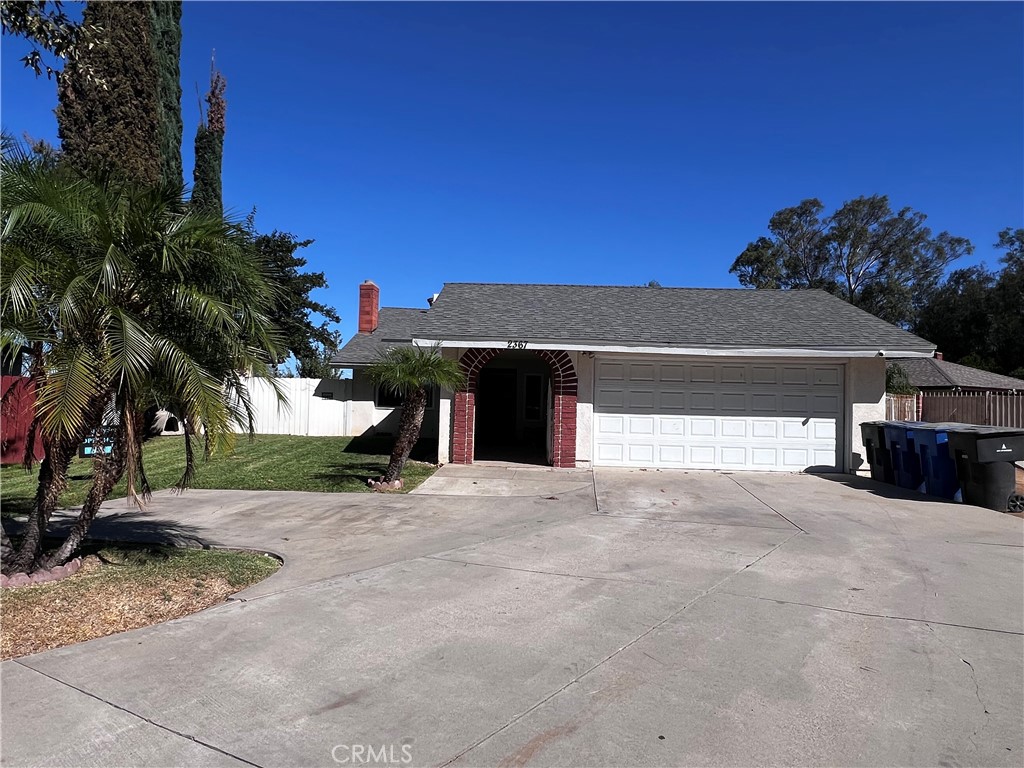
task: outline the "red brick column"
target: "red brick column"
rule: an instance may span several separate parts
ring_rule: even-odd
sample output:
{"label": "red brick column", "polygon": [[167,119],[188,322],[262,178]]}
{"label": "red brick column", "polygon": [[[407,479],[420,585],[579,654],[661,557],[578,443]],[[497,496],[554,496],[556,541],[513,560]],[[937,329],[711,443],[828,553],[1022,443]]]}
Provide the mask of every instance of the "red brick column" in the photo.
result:
{"label": "red brick column", "polygon": [[[552,465],[557,468],[575,468],[577,403],[578,381],[571,359],[565,351],[538,350],[537,354],[551,366],[553,397],[552,430]],[[466,388],[454,394],[453,404],[452,445],[452,464],[472,464],[474,456],[475,404],[479,370],[488,362],[499,354],[500,350],[495,348],[469,350],[459,360],[467,379]]]}
{"label": "red brick column", "polygon": [[575,468],[578,379],[569,355],[563,351],[545,351],[536,353],[551,365],[552,373],[553,403],[554,411],[552,415],[552,465],[557,468]]}

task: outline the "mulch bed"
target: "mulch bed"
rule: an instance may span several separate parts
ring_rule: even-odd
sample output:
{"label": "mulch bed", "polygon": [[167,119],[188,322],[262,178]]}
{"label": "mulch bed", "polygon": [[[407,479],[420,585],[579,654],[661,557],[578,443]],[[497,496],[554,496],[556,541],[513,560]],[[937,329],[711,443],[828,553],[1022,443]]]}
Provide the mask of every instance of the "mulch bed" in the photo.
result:
{"label": "mulch bed", "polygon": [[226,598],[276,571],[280,564],[272,558],[254,553],[246,553],[245,557],[259,558],[266,562],[256,562],[251,576],[241,584],[237,576],[229,578],[228,573],[218,574],[215,567],[198,574],[192,569],[184,568],[182,573],[174,573],[174,568],[164,568],[158,573],[131,573],[132,567],[110,562],[94,554],[85,557],[78,573],[58,581],[40,585],[4,589],[0,595],[0,659],[9,659],[166,621],[193,613],[223,602]]}

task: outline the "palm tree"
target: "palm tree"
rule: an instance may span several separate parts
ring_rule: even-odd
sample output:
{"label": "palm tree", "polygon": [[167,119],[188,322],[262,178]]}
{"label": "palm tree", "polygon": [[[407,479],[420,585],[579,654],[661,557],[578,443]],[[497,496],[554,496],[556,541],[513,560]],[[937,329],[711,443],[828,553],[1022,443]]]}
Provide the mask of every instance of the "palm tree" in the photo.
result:
{"label": "palm tree", "polygon": [[[3,563],[5,573],[57,566],[73,555],[111,489],[125,477],[130,498],[141,504],[150,494],[141,451],[144,412],[155,401],[175,411],[185,422],[186,469],[177,487],[186,488],[195,473],[194,437],[203,433],[206,453],[227,448],[239,423],[252,431],[253,415],[242,374],[267,376],[277,341],[266,312],[273,294],[261,265],[250,256],[242,229],[220,217],[189,210],[179,189],[142,187],[107,177],[88,177],[43,163],[7,145],[2,164],[2,266],[0,270],[0,355],[28,349],[37,396],[34,427],[41,434],[45,450],[34,507],[17,552]],[[113,443],[109,454],[95,453],[92,487],[66,541],[54,552],[43,555],[42,538],[66,484],[69,463],[83,439],[103,434]]]}
{"label": "palm tree", "polygon": [[431,347],[414,347],[410,346],[394,347],[382,353],[378,361],[369,368],[369,375],[372,381],[403,398],[402,412],[398,431],[387,469],[381,479],[381,483],[393,483],[400,478],[411,451],[419,437],[428,398],[428,392],[431,387],[458,389],[465,385],[465,376],[458,362],[441,356],[439,348],[435,345]]}

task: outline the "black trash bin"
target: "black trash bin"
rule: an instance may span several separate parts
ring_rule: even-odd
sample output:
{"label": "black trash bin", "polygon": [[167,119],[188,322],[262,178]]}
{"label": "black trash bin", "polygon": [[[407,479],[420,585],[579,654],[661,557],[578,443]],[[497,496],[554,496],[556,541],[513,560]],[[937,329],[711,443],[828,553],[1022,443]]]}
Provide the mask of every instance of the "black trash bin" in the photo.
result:
{"label": "black trash bin", "polygon": [[870,467],[870,472],[872,479],[890,484],[894,484],[894,476],[892,458],[885,437],[884,426],[885,422],[865,422],[861,424],[862,435],[867,460]]}
{"label": "black trash bin", "polygon": [[964,503],[980,506],[999,511],[1006,511],[1019,503],[1015,489],[1016,471],[1015,462],[1024,460],[1024,430],[966,425],[961,425],[949,430],[949,445],[954,458]]}

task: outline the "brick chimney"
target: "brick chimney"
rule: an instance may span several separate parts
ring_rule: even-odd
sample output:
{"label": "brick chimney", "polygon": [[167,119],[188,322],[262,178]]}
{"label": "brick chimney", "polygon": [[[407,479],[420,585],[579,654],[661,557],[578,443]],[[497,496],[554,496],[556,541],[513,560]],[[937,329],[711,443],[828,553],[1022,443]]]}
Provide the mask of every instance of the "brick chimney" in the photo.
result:
{"label": "brick chimney", "polygon": [[940,361],[944,359],[943,357],[943,353],[941,352],[936,351],[934,354],[935,359],[940,360]]}
{"label": "brick chimney", "polygon": [[378,326],[379,306],[379,286],[367,279],[359,288],[358,332],[362,334],[374,332]]}

